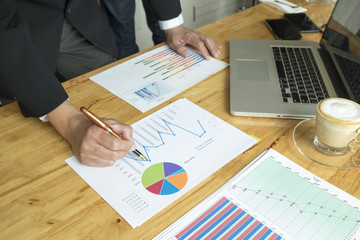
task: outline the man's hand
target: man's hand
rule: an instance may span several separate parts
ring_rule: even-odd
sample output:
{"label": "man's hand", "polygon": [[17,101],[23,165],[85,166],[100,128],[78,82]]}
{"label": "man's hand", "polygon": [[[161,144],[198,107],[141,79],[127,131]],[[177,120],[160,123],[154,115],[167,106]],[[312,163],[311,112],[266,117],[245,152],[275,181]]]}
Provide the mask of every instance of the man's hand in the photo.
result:
{"label": "man's hand", "polygon": [[67,101],[66,101],[47,115],[47,118],[57,130],[70,144],[74,154],[82,164],[90,166],[110,166],[114,164],[116,160],[124,157],[130,151],[135,150],[135,145],[132,141],[132,127],[110,119],[104,120],[106,122],[117,132],[127,140],[121,140],[116,138],[101,128],[95,125],[84,115]]}
{"label": "man's hand", "polygon": [[194,47],[200,51],[204,58],[208,60],[210,59],[210,55],[217,58],[220,54],[221,45],[217,44],[212,38],[201,33],[184,27],[185,26],[181,25],[164,31],[167,37],[167,44],[178,53],[182,56],[186,57],[188,53],[184,46],[188,44]]}

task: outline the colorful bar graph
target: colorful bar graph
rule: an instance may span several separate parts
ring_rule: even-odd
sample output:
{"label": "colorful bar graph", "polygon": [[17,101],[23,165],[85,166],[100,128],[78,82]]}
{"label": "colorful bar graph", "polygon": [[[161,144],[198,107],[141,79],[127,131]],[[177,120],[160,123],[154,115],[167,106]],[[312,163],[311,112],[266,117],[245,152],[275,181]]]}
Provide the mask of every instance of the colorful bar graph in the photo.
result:
{"label": "colorful bar graph", "polygon": [[188,53],[188,57],[183,57],[167,46],[165,45],[145,53],[102,72],[91,77],[93,81],[143,112],[144,112],[162,103],[188,88],[198,83],[204,79],[228,66],[228,63],[211,58],[207,61],[196,51],[185,46]]}
{"label": "colorful bar graph", "polygon": [[161,79],[164,80],[174,76],[189,68],[205,60],[200,56],[190,52],[186,58],[179,55],[173,50],[169,48],[155,54],[135,63],[135,64],[139,64],[148,65],[148,67],[153,68],[153,72],[143,77],[144,79],[155,74],[158,74],[164,77]]}
{"label": "colorful bar graph", "polygon": [[274,239],[278,240],[283,238],[277,234],[240,208],[235,204],[225,197],[222,197],[197,218],[178,233],[175,237],[180,240],[185,239],[193,240],[202,239],[210,240],[211,239],[257,239],[261,240],[266,239]]}
{"label": "colorful bar graph", "polygon": [[353,240],[360,239],[360,204],[359,200],[309,172],[274,150],[270,149],[263,153],[244,170],[239,173],[225,185],[206,199],[180,219],[157,236],[156,240],[167,239],[242,239],[267,240],[290,239],[302,239]]}

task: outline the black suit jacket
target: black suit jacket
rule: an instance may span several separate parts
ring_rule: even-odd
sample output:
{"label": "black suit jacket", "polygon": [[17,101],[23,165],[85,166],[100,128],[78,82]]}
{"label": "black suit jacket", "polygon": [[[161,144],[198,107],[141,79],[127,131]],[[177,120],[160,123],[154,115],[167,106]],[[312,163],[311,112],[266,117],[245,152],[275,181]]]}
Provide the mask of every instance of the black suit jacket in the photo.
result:
{"label": "black suit jacket", "polygon": [[[113,34],[101,5],[97,0],[0,0],[0,93],[16,97],[23,114],[27,116],[39,117],[49,113],[67,99],[67,95],[61,84],[54,75],[64,19],[67,18],[75,28],[91,42],[98,47],[108,53],[117,56],[117,50]],[[179,0],[150,0],[156,14],[159,20],[167,20],[178,16],[181,12]]]}

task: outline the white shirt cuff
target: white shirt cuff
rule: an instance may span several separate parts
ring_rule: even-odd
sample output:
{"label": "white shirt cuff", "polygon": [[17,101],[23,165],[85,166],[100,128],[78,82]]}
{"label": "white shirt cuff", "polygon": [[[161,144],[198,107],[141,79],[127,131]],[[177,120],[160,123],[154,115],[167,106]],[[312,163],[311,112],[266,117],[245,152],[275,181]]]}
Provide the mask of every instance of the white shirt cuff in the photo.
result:
{"label": "white shirt cuff", "polygon": [[[38,118],[43,122],[48,122],[48,119],[46,118],[47,114],[45,115],[44,115]],[[68,101],[70,101],[68,97],[67,100]]]}
{"label": "white shirt cuff", "polygon": [[180,25],[184,22],[182,14],[181,14],[177,17],[169,20],[161,21],[160,20],[158,21],[161,29],[164,30],[170,29],[171,28],[176,27]]}
{"label": "white shirt cuff", "polygon": [[46,115],[42,116],[38,118],[43,122],[48,122],[48,118],[47,120]]}

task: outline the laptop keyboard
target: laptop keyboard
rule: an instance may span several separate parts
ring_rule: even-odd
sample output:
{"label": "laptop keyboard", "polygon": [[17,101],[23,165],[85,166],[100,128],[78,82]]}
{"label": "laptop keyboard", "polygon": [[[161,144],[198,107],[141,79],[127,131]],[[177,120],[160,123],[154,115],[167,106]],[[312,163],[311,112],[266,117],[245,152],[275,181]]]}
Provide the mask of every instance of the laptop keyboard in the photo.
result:
{"label": "laptop keyboard", "polygon": [[282,101],[285,103],[305,103],[316,104],[323,99],[330,97],[321,76],[313,55],[310,48],[282,47],[272,47],[278,74],[280,87],[282,95]]}
{"label": "laptop keyboard", "polygon": [[359,78],[360,74],[360,64],[357,62],[351,60],[342,56],[335,54],[335,56],[344,74],[348,84],[354,95],[357,101],[360,102],[360,82]]}

